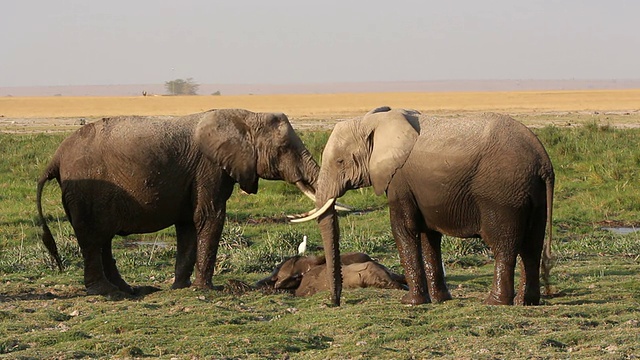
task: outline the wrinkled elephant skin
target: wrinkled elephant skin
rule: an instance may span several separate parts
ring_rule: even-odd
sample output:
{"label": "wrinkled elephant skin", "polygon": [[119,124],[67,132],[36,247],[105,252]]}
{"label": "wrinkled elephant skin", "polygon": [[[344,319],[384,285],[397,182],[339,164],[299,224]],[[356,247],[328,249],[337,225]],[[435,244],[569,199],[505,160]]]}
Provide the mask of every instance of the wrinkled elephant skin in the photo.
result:
{"label": "wrinkled elephant skin", "polygon": [[64,209],[76,235],[84,260],[84,283],[89,294],[134,293],[133,289],[120,276],[111,249],[112,237],[122,235],[154,232],[175,224],[177,243],[174,289],[191,286],[191,276],[195,269],[194,287],[211,288],[218,247],[226,213],[226,203],[236,183],[247,193],[257,193],[258,179],[283,180],[296,185],[307,195],[314,195],[319,167],[294,131],[284,114],[255,113],[238,109],[221,109],[170,119],[135,117],[118,117],[104,119],[85,125],[62,142],[38,183],[37,194],[38,211],[43,225],[43,241],[61,269],[62,264],[54,239],[44,219],[41,203],[42,190],[47,180],[56,179],[61,188]]}
{"label": "wrinkled elephant skin", "polygon": [[[272,274],[256,283],[257,288],[272,287],[276,289],[295,291],[295,296],[309,296],[321,291],[329,290],[326,272],[327,267],[324,257],[310,256],[295,256],[287,259],[276,267]],[[360,288],[371,287],[407,290],[405,277],[392,272],[384,266],[370,258],[366,253],[348,253],[341,255],[343,288]]]}
{"label": "wrinkled elephant skin", "polygon": [[[486,302],[490,304],[514,304],[532,305],[540,303],[540,267],[542,262],[543,278],[546,283],[551,265],[550,252],[553,193],[555,175],[549,156],[537,137],[524,125],[505,115],[485,114],[446,118],[425,116],[415,111],[383,107],[372,110],[363,117],[344,121],[336,125],[324,148],[316,195],[316,209],[306,218],[293,221],[303,221],[317,218],[325,249],[338,249],[339,232],[338,219],[332,204],[348,190],[372,186],[377,195],[387,194],[391,227],[410,290],[401,301],[408,304],[445,301],[451,298],[445,282],[441,251],[442,234],[463,238],[481,237],[492,250],[495,258],[495,270],[492,288]],[[334,271],[327,275],[337,285],[330,288],[333,302],[339,304],[339,272]],[[520,284],[516,298],[514,287],[514,269],[518,255],[522,261]],[[339,263],[339,249],[327,256],[327,264]],[[550,231],[545,241],[545,227]]]}

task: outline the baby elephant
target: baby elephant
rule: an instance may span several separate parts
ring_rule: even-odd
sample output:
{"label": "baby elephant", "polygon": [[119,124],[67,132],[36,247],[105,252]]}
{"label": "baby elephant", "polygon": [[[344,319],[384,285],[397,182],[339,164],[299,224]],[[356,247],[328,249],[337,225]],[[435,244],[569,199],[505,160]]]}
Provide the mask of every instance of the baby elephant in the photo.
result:
{"label": "baby elephant", "polygon": [[[295,291],[295,296],[309,296],[321,291],[328,289],[325,258],[318,256],[295,256],[287,259],[282,263],[278,265],[270,276],[257,282],[255,287],[262,288],[270,288]],[[362,253],[346,253],[341,256],[343,283],[343,288],[355,288],[374,287],[407,290],[405,277],[392,272],[384,266],[373,260],[369,255]]]}

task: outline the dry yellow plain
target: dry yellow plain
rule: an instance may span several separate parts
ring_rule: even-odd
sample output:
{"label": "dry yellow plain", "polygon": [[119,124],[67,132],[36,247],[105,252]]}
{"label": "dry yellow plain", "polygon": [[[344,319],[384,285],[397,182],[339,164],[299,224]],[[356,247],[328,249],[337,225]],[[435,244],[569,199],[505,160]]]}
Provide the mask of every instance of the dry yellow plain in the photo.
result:
{"label": "dry yellow plain", "polygon": [[283,112],[291,118],[302,119],[336,119],[360,115],[375,107],[386,105],[393,107],[412,108],[420,111],[436,113],[494,111],[515,114],[520,113],[566,111],[630,111],[637,112],[640,108],[640,89],[630,90],[539,91],[513,92],[461,92],[317,94],[219,96],[79,97],[0,97],[0,115],[7,119],[93,117],[125,115],[181,115],[203,111],[214,108],[242,108],[254,111]]}

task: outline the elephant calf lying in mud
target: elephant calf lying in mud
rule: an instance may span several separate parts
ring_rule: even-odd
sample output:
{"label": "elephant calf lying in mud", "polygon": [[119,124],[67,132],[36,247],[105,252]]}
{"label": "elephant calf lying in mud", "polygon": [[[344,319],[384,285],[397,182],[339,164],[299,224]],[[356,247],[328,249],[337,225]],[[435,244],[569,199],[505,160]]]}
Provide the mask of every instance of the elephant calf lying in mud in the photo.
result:
{"label": "elephant calf lying in mud", "polygon": [[[328,290],[325,256],[295,256],[287,259],[276,267],[272,274],[256,283],[256,287],[262,289],[269,288],[294,291],[296,296],[309,296],[321,291]],[[343,283],[343,288],[360,288],[371,287],[406,290],[408,289],[404,275],[395,274],[385,267],[372,259],[369,255],[362,253],[346,253],[341,256]]]}

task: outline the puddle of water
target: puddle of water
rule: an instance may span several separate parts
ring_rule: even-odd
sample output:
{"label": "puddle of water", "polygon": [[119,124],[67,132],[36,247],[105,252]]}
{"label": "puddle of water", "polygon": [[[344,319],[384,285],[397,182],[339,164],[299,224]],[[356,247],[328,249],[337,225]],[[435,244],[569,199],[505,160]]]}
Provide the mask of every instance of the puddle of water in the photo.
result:
{"label": "puddle of water", "polygon": [[627,235],[635,232],[640,231],[640,228],[630,227],[603,227],[602,230],[606,230],[614,233],[620,235]]}

